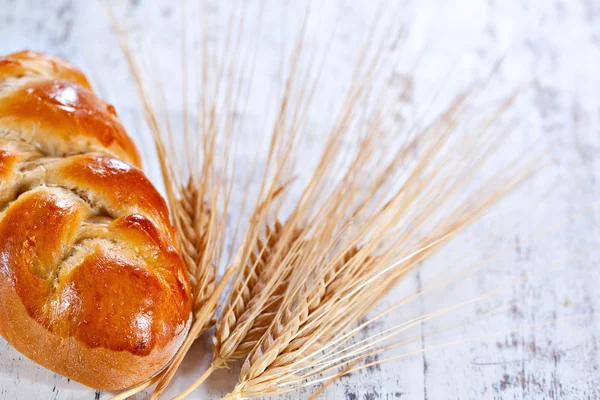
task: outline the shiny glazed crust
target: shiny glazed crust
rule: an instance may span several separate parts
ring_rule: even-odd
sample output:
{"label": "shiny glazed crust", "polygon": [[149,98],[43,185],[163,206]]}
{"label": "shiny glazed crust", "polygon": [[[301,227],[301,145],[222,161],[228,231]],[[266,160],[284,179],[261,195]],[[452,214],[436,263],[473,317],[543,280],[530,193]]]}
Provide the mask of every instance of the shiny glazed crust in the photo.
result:
{"label": "shiny glazed crust", "polygon": [[56,372],[96,389],[115,390],[131,386],[152,376],[166,365],[183,341],[190,325],[191,309],[189,285],[182,261],[174,245],[175,239],[165,202],[141,171],[139,154],[120,122],[113,107],[99,99],[92,91],[84,75],[77,69],[54,57],[27,51],[0,58],[0,301],[0,334],[19,351],[34,361]]}

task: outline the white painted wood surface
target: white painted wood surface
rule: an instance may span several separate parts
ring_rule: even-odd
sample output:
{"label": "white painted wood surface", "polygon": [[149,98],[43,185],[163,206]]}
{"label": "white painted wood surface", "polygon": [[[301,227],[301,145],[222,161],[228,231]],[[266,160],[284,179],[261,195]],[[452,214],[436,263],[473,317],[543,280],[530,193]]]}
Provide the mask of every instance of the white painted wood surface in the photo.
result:
{"label": "white painted wood surface", "polygon": [[[408,55],[427,47],[423,73],[413,78],[411,96],[403,100],[410,111],[424,107],[421,103],[442,80],[486,70],[493,61],[507,53],[505,82],[513,84],[520,78],[532,79],[530,94],[521,109],[523,144],[546,149],[550,164],[538,176],[423,266],[421,271],[410,275],[385,302],[389,303],[428,283],[439,270],[461,267],[497,254],[501,256],[444,290],[422,297],[358,336],[363,337],[418,315],[452,305],[503,286],[504,290],[479,303],[425,324],[411,333],[419,335],[469,317],[481,316],[494,307],[509,305],[495,317],[476,320],[445,333],[423,337],[382,358],[458,340],[485,336],[479,340],[429,351],[355,372],[332,385],[321,397],[329,399],[506,399],[600,399],[600,318],[594,316],[545,326],[543,321],[599,311],[600,262],[600,2],[596,0],[427,0],[406,2],[398,21],[407,21]],[[0,54],[28,48],[63,56],[89,73],[97,89],[114,105],[145,153],[146,168],[155,182],[159,182],[158,170],[151,165],[153,156],[128,72],[102,7],[95,1],[57,0],[0,0]],[[96,392],[57,375],[27,360],[1,339],[0,344],[0,399],[108,399],[111,394]],[[176,77],[179,71],[170,64],[177,52],[180,17],[174,1],[132,1],[116,3],[118,12],[126,18],[130,32],[151,47],[163,72]],[[333,38],[331,56],[323,80],[328,95],[334,96],[339,87],[335,78],[348,73],[359,42],[367,34],[367,18],[375,8],[368,0],[334,2],[340,17],[339,31]],[[277,42],[289,27],[283,21],[297,21],[303,6],[297,2],[266,2],[261,43],[264,49],[258,63],[268,71],[277,72]],[[195,346],[169,394],[184,387],[207,366],[210,356],[209,338]],[[233,386],[236,372],[224,371],[216,374],[193,398],[218,398]],[[310,120],[308,136],[318,143],[319,112]],[[178,82],[168,83],[168,99],[178,99]],[[287,399],[304,399],[313,388],[283,396]],[[318,99],[320,111],[327,114],[328,100]],[[260,121],[261,115],[250,112],[250,121]],[[459,58],[466,61],[465,68],[453,64]],[[559,224],[560,228],[546,235],[540,234]],[[257,149],[246,147],[248,157]],[[539,272],[555,263],[545,274]],[[249,0],[250,8],[259,1]],[[315,155],[308,147],[307,157]],[[399,73],[400,80],[410,76]],[[445,75],[451,68],[455,75]]]}

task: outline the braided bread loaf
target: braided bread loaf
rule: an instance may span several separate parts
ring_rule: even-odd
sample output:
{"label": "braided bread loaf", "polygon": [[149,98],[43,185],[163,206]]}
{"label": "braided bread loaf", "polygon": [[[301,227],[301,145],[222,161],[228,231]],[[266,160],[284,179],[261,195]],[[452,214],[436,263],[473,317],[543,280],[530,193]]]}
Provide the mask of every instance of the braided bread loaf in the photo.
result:
{"label": "braided bread loaf", "polygon": [[114,108],[96,97],[82,73],[59,59],[32,52],[20,52],[0,59],[0,302],[0,334],[21,353],[47,368],[94,388],[112,390],[124,388],[147,379],[164,367],[178,349],[189,329],[191,314],[189,285],[182,261],[174,245],[175,238],[165,202],[141,171],[139,154],[117,118]]}

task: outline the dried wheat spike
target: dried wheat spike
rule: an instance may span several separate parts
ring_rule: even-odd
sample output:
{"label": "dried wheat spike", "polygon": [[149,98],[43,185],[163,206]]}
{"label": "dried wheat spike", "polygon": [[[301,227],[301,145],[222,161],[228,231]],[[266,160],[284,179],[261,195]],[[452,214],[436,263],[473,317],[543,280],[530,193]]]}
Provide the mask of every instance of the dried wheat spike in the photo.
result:
{"label": "dried wheat spike", "polygon": [[[289,285],[289,276],[300,257],[294,257],[289,261],[290,265],[287,269],[287,275],[280,280],[273,291],[264,303],[263,309],[260,313],[254,320],[252,326],[241,343],[231,357],[235,359],[245,358],[254,348],[262,337],[267,331],[277,314],[285,298],[287,289]],[[301,233],[301,229],[297,229],[292,235],[291,242],[289,243],[285,252],[289,251],[289,249],[298,239]],[[259,253],[254,252],[251,257],[253,263],[260,257]],[[275,229],[281,229],[281,225],[277,223]]]}
{"label": "dried wheat spike", "polygon": [[[216,324],[216,330],[213,339],[213,364],[217,368],[229,360],[246,356],[267,329],[276,314],[283,299],[288,283],[289,271],[277,280],[271,292],[265,297],[261,295],[272,279],[280,260],[288,254],[302,233],[301,228],[293,228],[290,235],[284,238],[284,226],[278,220],[272,228],[267,227],[265,240],[257,239],[257,243],[243,271],[243,279],[236,281],[237,285],[232,290],[231,303],[226,305]],[[248,323],[248,327],[240,331],[241,323]],[[281,255],[275,259],[276,254]]]}
{"label": "dried wheat spike", "polygon": [[290,280],[287,277],[277,284],[277,286],[266,302],[263,309],[255,319],[253,324],[243,341],[239,344],[237,348],[231,356],[232,359],[239,359],[247,356],[267,330],[277,313],[285,297],[284,297]]}
{"label": "dried wheat spike", "polygon": [[187,185],[181,188],[181,197],[177,204],[176,217],[178,221],[179,241],[182,256],[187,267],[194,297],[194,314],[197,314],[203,305],[213,293],[216,287],[216,279],[217,271],[211,260],[205,258],[209,255],[208,249],[209,227],[211,219],[211,212],[208,208],[205,201],[199,198],[199,191],[191,178]]}
{"label": "dried wheat spike", "polygon": [[[319,348],[321,343],[328,340],[326,332],[321,332],[319,339],[315,340],[315,333],[319,330],[320,324],[313,321],[318,310],[322,311],[327,308],[329,301],[335,301],[334,295],[338,297],[347,289],[347,285],[352,279],[352,271],[347,267],[359,250],[355,245],[345,252],[341,260],[332,265],[315,281],[311,287],[307,287],[297,298],[294,305],[281,311],[280,320],[275,319],[256,348],[252,351],[244,363],[240,373],[240,381],[249,382],[249,386],[262,385],[252,381],[257,378],[261,382],[268,380],[277,374],[288,365],[292,365],[314,350]],[[358,271],[366,271],[371,258],[366,258],[363,266],[359,266]]]}

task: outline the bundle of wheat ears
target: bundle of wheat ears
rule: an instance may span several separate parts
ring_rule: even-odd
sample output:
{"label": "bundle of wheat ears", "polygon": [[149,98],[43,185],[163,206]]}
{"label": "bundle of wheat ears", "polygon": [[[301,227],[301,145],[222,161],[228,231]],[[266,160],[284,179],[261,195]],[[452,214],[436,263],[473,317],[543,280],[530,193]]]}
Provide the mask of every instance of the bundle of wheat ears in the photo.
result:
{"label": "bundle of wheat ears", "polygon": [[[114,397],[120,400],[153,386],[152,398],[158,398],[167,388],[192,345],[208,329],[212,337],[212,363],[177,399],[186,397],[215,371],[241,362],[239,381],[227,398],[238,399],[278,394],[318,383],[328,383],[345,373],[369,366],[368,358],[407,341],[389,339],[439,314],[424,315],[359,342],[353,339],[363,328],[409,301],[406,297],[369,320],[363,317],[409,272],[475,220],[534,171],[538,161],[525,153],[499,157],[503,145],[515,131],[516,121],[510,114],[520,90],[508,91],[497,104],[477,109],[478,99],[495,77],[496,68],[453,97],[444,109],[431,117],[424,113],[409,121],[398,117],[392,100],[410,88],[389,85],[402,32],[396,20],[385,24],[380,14],[374,17],[368,36],[357,50],[354,72],[337,101],[340,105],[329,126],[318,132],[323,139],[316,164],[307,162],[302,150],[307,118],[320,81],[331,39],[323,40],[321,52],[306,44],[310,15],[308,10],[287,56],[282,55],[283,92],[272,96],[276,105],[273,117],[260,124],[266,141],[254,160],[242,164],[235,156],[245,138],[234,110],[244,110],[253,89],[252,78],[260,45],[258,33],[253,46],[241,48],[240,42],[253,18],[243,2],[233,2],[224,44],[216,50],[208,46],[211,24],[203,5],[189,6],[184,1],[181,78],[183,113],[177,125],[169,116],[162,82],[155,73],[145,73],[115,15],[113,21],[139,93],[145,116],[152,133],[181,252],[189,272],[194,298],[194,322],[186,341],[168,367],[151,380]],[[227,220],[233,203],[245,210],[238,221]],[[233,183],[241,170],[249,178],[239,191]]]}

